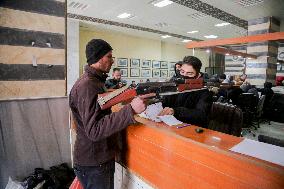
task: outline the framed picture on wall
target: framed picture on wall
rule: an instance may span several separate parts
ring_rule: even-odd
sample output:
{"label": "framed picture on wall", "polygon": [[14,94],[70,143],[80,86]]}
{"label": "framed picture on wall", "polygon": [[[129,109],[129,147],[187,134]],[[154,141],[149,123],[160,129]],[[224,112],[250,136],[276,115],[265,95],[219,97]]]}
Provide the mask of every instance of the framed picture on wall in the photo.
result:
{"label": "framed picture on wall", "polygon": [[176,62],[171,62],[169,63],[170,69],[170,70],[174,70]]}
{"label": "framed picture on wall", "polygon": [[161,61],[160,66],[160,68],[164,68],[167,69],[168,67],[168,62],[166,61]]}
{"label": "framed picture on wall", "polygon": [[151,77],[151,70],[149,69],[142,69],[141,72],[141,77]]}
{"label": "framed picture on wall", "polygon": [[131,68],[130,71],[130,77],[140,77],[140,69],[138,68]]}
{"label": "framed picture on wall", "polygon": [[153,60],[152,63],[152,67],[155,68],[160,68],[160,61]]}
{"label": "framed picture on wall", "polygon": [[140,66],[140,59],[130,59],[130,67],[133,68],[139,68]]}
{"label": "framed picture on wall", "polygon": [[169,77],[173,77],[175,75],[175,71],[171,70],[169,72]]}
{"label": "framed picture on wall", "polygon": [[120,68],[122,78],[123,77],[128,77],[128,69],[126,68]]}
{"label": "framed picture on wall", "polygon": [[165,78],[169,77],[168,76],[168,70],[160,70],[161,74],[160,72],[160,77]]}
{"label": "framed picture on wall", "polygon": [[156,78],[160,77],[160,69],[153,69],[152,72],[152,74],[153,72],[152,77]]}
{"label": "framed picture on wall", "polygon": [[151,66],[151,60],[143,60],[142,63],[141,67],[144,68],[150,68]]}
{"label": "framed picture on wall", "polygon": [[118,58],[117,61],[117,67],[128,67],[128,59],[126,58]]}

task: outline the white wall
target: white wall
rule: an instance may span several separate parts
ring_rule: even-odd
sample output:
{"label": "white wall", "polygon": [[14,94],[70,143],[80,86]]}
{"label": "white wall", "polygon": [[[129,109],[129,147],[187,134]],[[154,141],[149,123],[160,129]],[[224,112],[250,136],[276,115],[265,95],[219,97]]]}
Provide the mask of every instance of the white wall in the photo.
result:
{"label": "white wall", "polygon": [[67,22],[67,95],[69,95],[71,89],[74,84],[79,77],[79,30],[79,21],[71,19],[68,19]]}
{"label": "white wall", "polygon": [[[146,78],[136,77],[129,77],[130,73],[130,59],[135,58],[140,59],[140,66],[143,59],[150,60],[156,60],[163,61],[176,62],[183,59],[186,55],[192,55],[192,50],[185,47],[185,44],[177,44],[165,42],[158,40],[151,39],[132,36],[124,34],[119,32],[109,31],[104,31],[96,29],[88,30],[85,28],[80,28],[80,73],[82,73],[82,67],[86,64],[85,49],[86,44],[93,38],[100,38],[105,40],[110,43],[113,48],[113,55],[117,61],[118,58],[127,58],[129,63],[128,72],[128,77],[124,78],[129,83],[134,79],[138,83],[141,79],[146,82]],[[208,54],[202,51],[195,50],[195,55],[202,60],[203,64],[202,71],[204,71],[204,68],[209,65],[209,58]],[[150,78],[151,81],[160,80],[164,80],[167,78]],[[168,67],[168,73],[170,70]],[[113,67],[117,66],[115,64]]]}

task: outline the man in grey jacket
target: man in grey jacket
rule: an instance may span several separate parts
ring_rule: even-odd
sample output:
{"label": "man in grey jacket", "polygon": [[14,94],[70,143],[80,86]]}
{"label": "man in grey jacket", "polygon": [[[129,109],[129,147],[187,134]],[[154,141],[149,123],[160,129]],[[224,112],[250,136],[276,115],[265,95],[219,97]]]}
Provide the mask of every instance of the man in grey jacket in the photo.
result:
{"label": "man in grey jacket", "polygon": [[77,81],[70,92],[69,103],[77,128],[76,132],[77,136],[74,149],[74,170],[84,189],[113,189],[114,181],[114,159],[116,150],[117,142],[116,134],[125,128],[130,124],[135,123],[134,115],[143,112],[146,107],[142,97],[134,98],[131,103],[125,106],[118,112],[112,113],[110,109],[102,110],[101,109],[97,102],[98,94],[106,92],[105,85],[105,81],[108,73],[113,63],[112,52],[112,48],[106,41],[99,39],[93,39],[86,45],[86,55],[88,64],[85,68],[85,73]]}

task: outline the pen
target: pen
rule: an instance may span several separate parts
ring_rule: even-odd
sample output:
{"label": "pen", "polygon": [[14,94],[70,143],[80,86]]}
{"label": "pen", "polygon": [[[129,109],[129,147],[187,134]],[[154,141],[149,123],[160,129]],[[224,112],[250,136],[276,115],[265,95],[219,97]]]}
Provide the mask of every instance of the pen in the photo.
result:
{"label": "pen", "polygon": [[185,124],[183,125],[175,127],[177,128],[181,128],[186,127],[192,125],[190,124]]}

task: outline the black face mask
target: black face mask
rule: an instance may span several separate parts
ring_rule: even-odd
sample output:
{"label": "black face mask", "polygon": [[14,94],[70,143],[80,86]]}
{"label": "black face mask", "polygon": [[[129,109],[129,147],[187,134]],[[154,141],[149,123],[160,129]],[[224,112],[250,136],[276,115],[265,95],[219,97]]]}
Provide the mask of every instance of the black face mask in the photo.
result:
{"label": "black face mask", "polygon": [[197,77],[191,77],[180,75],[179,75],[176,77],[183,79],[195,79]]}

